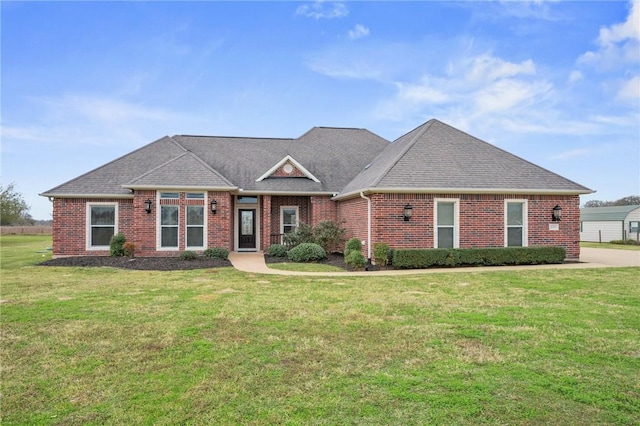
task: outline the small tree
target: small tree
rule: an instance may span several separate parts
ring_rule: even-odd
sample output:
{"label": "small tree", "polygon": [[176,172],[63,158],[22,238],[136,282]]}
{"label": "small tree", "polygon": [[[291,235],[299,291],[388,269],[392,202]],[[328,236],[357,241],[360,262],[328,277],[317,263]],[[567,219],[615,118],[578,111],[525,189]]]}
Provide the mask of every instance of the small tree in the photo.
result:
{"label": "small tree", "polygon": [[35,222],[28,213],[29,207],[24,200],[22,194],[17,191],[13,182],[5,188],[0,185],[0,225],[4,226],[17,225],[31,225]]}
{"label": "small tree", "polygon": [[283,239],[283,244],[291,248],[304,243],[314,243],[313,231],[310,225],[302,223],[300,223],[293,232],[288,232],[284,234]]}
{"label": "small tree", "polygon": [[332,221],[327,220],[321,222],[313,228],[313,234],[315,239],[315,243],[323,247],[327,253],[338,252],[344,243],[344,238],[345,230],[336,223]]}

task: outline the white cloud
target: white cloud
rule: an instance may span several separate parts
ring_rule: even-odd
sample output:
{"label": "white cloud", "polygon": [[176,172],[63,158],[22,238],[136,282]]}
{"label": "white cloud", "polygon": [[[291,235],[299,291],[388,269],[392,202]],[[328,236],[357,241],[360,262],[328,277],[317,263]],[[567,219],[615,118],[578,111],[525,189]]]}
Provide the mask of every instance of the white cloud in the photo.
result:
{"label": "white cloud", "polygon": [[590,149],[579,148],[575,149],[556,154],[550,157],[553,160],[565,160],[580,157],[586,156],[592,153]]}
{"label": "white cloud", "polygon": [[586,52],[578,58],[578,63],[594,66],[599,69],[614,69],[628,63],[637,64],[640,60],[640,0],[632,0],[629,14],[624,22],[601,28],[597,41],[598,49],[593,51]]}
{"label": "white cloud", "polygon": [[370,34],[370,30],[366,27],[360,24],[356,24],[354,28],[353,29],[348,31],[348,36],[351,40],[355,40],[364,37],[368,36]]}
{"label": "white cloud", "polygon": [[510,62],[485,54],[473,59],[471,67],[466,76],[468,80],[480,82],[484,82],[495,81],[503,78],[516,76],[520,74],[529,75],[536,74],[535,66],[532,60],[527,60],[519,64]]}
{"label": "white cloud", "polygon": [[327,2],[320,0],[312,3],[299,6],[296,11],[296,14],[317,19],[330,19],[346,17],[349,13],[347,8],[342,2]]}
{"label": "white cloud", "polygon": [[569,83],[574,83],[583,79],[584,76],[583,76],[582,72],[577,70],[573,70],[570,74],[568,80]]}
{"label": "white cloud", "polygon": [[617,94],[617,99],[624,101],[637,102],[640,100],[640,76],[635,76],[621,84],[620,88]]}

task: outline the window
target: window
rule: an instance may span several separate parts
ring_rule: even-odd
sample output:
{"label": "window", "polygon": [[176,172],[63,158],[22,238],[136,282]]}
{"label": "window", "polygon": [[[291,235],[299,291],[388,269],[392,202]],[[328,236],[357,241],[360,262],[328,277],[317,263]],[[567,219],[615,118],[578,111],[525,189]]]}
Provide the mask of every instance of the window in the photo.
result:
{"label": "window", "polygon": [[240,204],[257,204],[258,201],[257,196],[238,196],[237,199],[237,203]]}
{"label": "window", "polygon": [[160,198],[163,199],[179,199],[179,193],[175,192],[161,192],[160,194]]}
{"label": "window", "polygon": [[298,206],[282,206],[281,209],[281,235],[289,232],[293,232],[296,230],[298,223]]}
{"label": "window", "polygon": [[204,206],[186,206],[186,247],[196,247],[200,248],[204,247]]}
{"label": "window", "polygon": [[161,239],[160,244],[162,248],[178,248],[178,214],[179,216],[178,206],[170,205],[162,205],[160,208]]}
{"label": "window", "polygon": [[512,247],[527,246],[527,231],[526,227],[527,209],[527,204],[526,200],[505,200],[505,246]]}
{"label": "window", "polygon": [[186,193],[186,199],[204,199],[204,193]]}
{"label": "window", "polygon": [[436,221],[435,232],[435,248],[458,248],[458,242],[457,218],[458,214],[458,201],[449,199],[435,199],[436,208],[435,221]]}
{"label": "window", "polygon": [[89,232],[87,233],[88,237],[88,248],[100,248],[102,249],[110,245],[110,240],[116,232],[116,215],[117,205],[113,204],[89,204],[88,206]]}

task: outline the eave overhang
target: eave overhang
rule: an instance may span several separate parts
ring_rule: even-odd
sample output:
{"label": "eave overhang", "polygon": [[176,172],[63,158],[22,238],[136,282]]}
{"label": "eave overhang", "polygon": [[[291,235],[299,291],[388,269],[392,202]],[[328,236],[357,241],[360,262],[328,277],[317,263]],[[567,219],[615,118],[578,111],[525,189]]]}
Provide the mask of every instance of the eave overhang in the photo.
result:
{"label": "eave overhang", "polygon": [[370,188],[363,189],[342,194],[339,194],[331,199],[338,201],[358,197],[362,194],[367,195],[377,193],[420,194],[496,194],[505,195],[509,194],[530,195],[581,195],[595,193],[596,191],[588,189],[582,190],[561,190],[539,189],[532,188],[528,189],[502,188]]}
{"label": "eave overhang", "polygon": [[89,193],[79,193],[75,194],[61,193],[42,193],[38,195],[41,196],[51,198],[99,198],[122,199],[133,199],[135,195],[131,194],[111,194]]}

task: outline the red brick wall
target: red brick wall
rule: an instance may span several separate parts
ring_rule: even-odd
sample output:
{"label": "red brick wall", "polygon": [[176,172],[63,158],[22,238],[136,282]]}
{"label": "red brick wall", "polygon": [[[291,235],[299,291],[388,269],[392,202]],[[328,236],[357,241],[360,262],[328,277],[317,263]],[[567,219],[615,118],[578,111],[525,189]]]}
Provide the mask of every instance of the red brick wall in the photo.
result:
{"label": "red brick wall", "polygon": [[208,192],[207,197],[208,204],[213,200],[217,200],[217,210],[216,214],[211,213],[210,205],[205,206],[205,210],[207,219],[207,235],[208,247],[221,247],[233,252],[234,213],[233,196],[227,192]]}
{"label": "red brick wall", "polygon": [[97,198],[64,198],[53,200],[53,254],[56,256],[109,255],[109,250],[87,250],[87,203],[98,202],[118,203],[118,231],[131,236],[133,232],[133,199],[122,199],[118,200]]}
{"label": "red brick wall", "polygon": [[336,202],[332,201],[330,196],[318,196],[310,198],[311,208],[311,215],[310,222],[311,226],[315,226],[322,221],[328,220],[330,221],[337,222],[338,210],[338,205]]}
{"label": "red brick wall", "polygon": [[[368,210],[367,200],[360,198],[355,198],[338,202],[338,222],[345,230],[345,239],[356,238],[362,241],[366,241],[368,234],[367,224]],[[367,253],[367,248],[363,247],[363,253]]]}
{"label": "red brick wall", "polygon": [[270,215],[271,219],[271,227],[268,234],[280,234],[280,208],[283,206],[299,206],[299,222],[307,224],[310,224],[311,213],[310,215],[311,208],[310,197],[306,196],[271,196],[271,203]]}
{"label": "red brick wall", "polygon": [[[460,248],[483,247],[504,247],[504,199],[528,199],[528,246],[561,246],[567,250],[567,259],[576,261],[579,257],[579,196],[541,196],[503,195],[447,194],[371,194],[372,206],[372,243],[381,242],[387,243],[393,248],[434,248],[434,216],[435,198],[459,199],[459,244]],[[344,222],[347,238],[355,237],[367,241],[367,209],[366,200],[359,198],[339,202],[338,219]],[[559,226],[559,230],[550,230],[552,209],[557,204],[563,208],[563,217],[561,222],[554,222]],[[403,213],[405,204],[413,206],[411,219],[404,222]],[[363,252],[367,253],[367,247],[363,247]]]}

